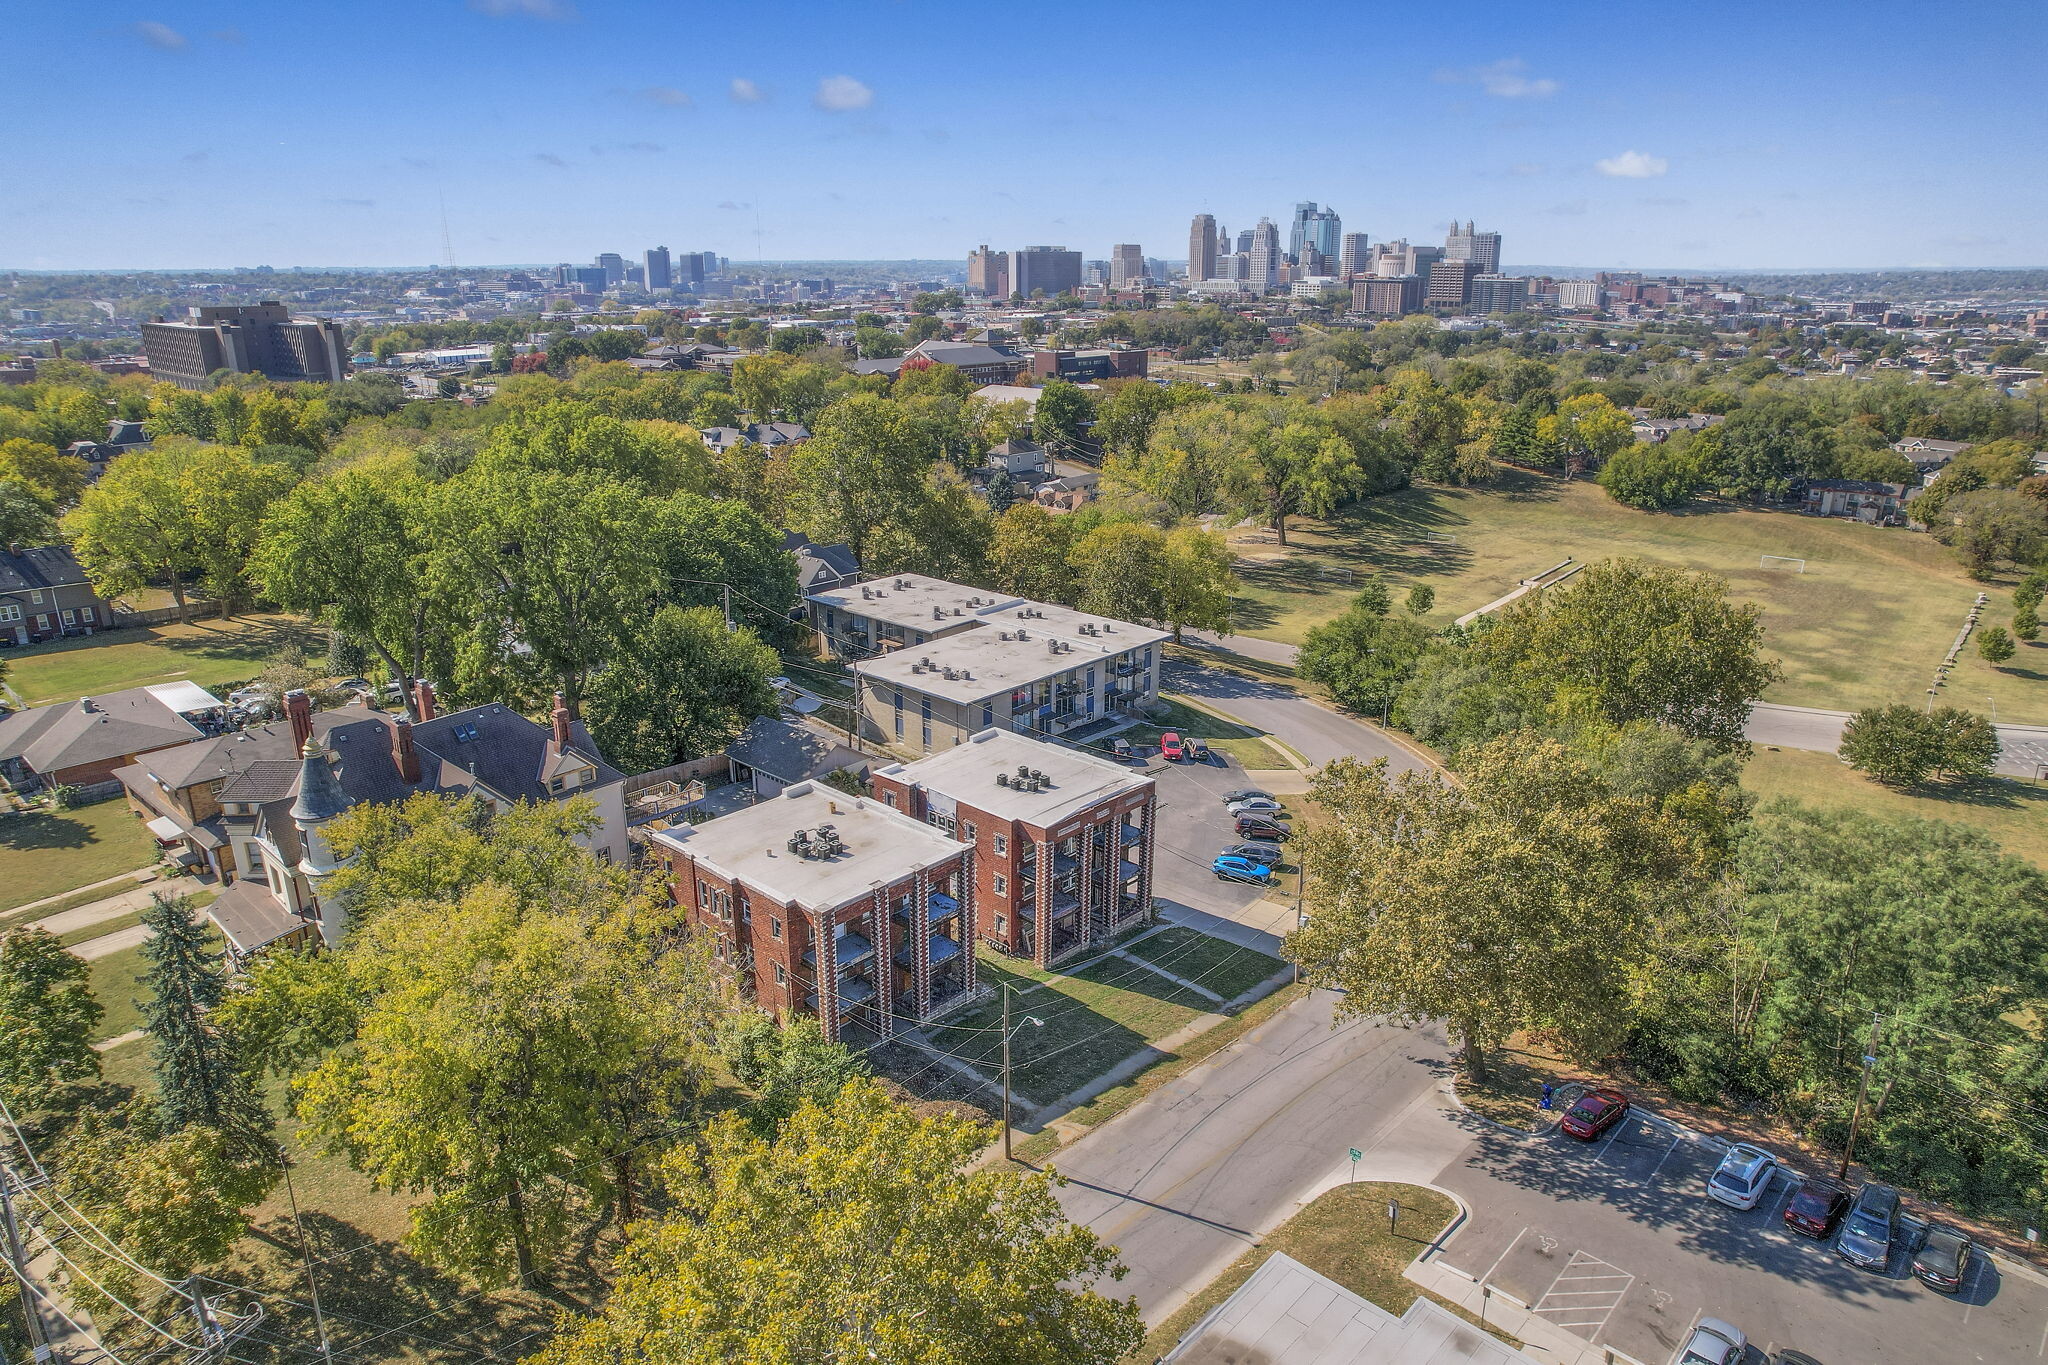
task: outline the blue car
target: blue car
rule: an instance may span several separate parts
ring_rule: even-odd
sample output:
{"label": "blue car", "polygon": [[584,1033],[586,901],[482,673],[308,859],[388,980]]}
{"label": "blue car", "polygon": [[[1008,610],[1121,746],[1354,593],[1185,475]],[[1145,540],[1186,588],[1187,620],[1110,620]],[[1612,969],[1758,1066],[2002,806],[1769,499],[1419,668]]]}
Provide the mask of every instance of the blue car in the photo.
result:
{"label": "blue car", "polygon": [[1271,876],[1269,869],[1245,857],[1230,855],[1220,855],[1212,862],[1212,870],[1218,879],[1240,882],[1263,886],[1270,882]]}

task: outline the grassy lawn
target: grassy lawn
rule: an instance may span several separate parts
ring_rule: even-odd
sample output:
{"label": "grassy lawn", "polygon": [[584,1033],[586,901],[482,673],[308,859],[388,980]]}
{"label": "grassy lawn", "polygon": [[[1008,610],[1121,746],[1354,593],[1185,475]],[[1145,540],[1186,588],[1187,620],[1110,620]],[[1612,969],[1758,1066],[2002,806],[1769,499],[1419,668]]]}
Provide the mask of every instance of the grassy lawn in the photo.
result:
{"label": "grassy lawn", "polygon": [[1012,1022],[1015,1029],[1027,1015],[1043,1020],[1041,1028],[1024,1025],[1012,1043],[1013,1088],[1040,1104],[1051,1103],[1212,1008],[1213,1003],[1138,964],[1110,956],[1073,973],[1041,973],[1023,963],[996,956],[983,956],[976,967],[982,983],[996,988],[998,996],[950,1018],[932,1032],[935,1043],[995,1077],[1000,1072],[1000,992],[1005,981],[1013,983]]}
{"label": "grassy lawn", "polygon": [[1161,697],[1161,703],[1169,709],[1158,723],[1133,726],[1118,733],[1116,737],[1124,739],[1138,752],[1156,751],[1162,734],[1172,730],[1185,738],[1199,738],[1212,750],[1227,754],[1248,770],[1286,769],[1293,765],[1266,731],[1222,719],[1175,699]]}
{"label": "grassy lawn", "polygon": [[1124,951],[1215,993],[1227,1002],[1273,976],[1285,966],[1279,959],[1179,926],[1170,926],[1126,946]]}
{"label": "grassy lawn", "polygon": [[318,657],[325,645],[304,621],[285,615],[254,615],[226,621],[215,620],[122,630],[52,642],[7,653],[8,683],[31,707],[156,683],[188,680],[208,689],[253,678],[286,644],[297,643],[312,657]]}
{"label": "grassy lawn", "polygon": [[[1354,581],[1377,573],[1399,600],[1412,583],[1434,585],[1438,603],[1426,622],[1439,626],[1512,590],[1518,582],[1572,556],[1584,561],[1629,554],[1716,573],[1728,579],[1734,596],[1764,606],[1769,649],[1784,660],[1785,678],[1768,695],[1775,702],[1848,710],[1890,701],[1918,701],[1979,590],[1988,593],[1987,622],[2009,618],[2011,583],[1978,584],[1965,576],[1949,551],[1926,534],[1712,503],[1682,515],[1645,513],[1619,505],[1593,484],[1510,470],[1499,486],[1486,489],[1415,488],[1347,508],[1329,523],[1300,522],[1285,550],[1257,531],[1235,532],[1244,588],[1236,606],[1244,633],[1298,643],[1310,627],[1340,612],[1356,586],[1328,573],[1349,568]],[[1990,696],[2002,719],[2048,723],[2048,646],[2036,646],[1997,670],[1967,650],[1943,695],[1955,704],[1984,709]],[[1804,557],[1806,573],[1759,569],[1762,554]]]}
{"label": "grassy lawn", "polygon": [[1888,817],[1911,816],[1968,824],[1998,841],[2006,850],[2048,869],[2048,786],[2019,779],[1995,778],[1950,789],[1938,786],[1911,792],[1895,791],[1842,764],[1834,755],[1792,750],[1758,749],[1744,766],[1743,785],[1765,799],[1786,796],[1821,809],[1847,809]]}
{"label": "grassy lawn", "polygon": [[39,811],[0,815],[0,865],[6,868],[5,884],[0,886],[0,909],[10,909],[155,864],[159,850],[125,800],[113,800],[62,812]]}
{"label": "grassy lawn", "polygon": [[143,1020],[141,1007],[148,990],[140,981],[146,965],[138,945],[89,962],[87,982],[92,995],[103,1007],[104,1013],[98,1029],[98,1039],[112,1038],[141,1027]]}
{"label": "grassy lawn", "polygon": [[[1457,1209],[1449,1197],[1428,1188],[1396,1183],[1362,1182],[1329,1190],[1267,1236],[1150,1333],[1140,1351],[1127,1358],[1126,1365],[1147,1365],[1167,1352],[1206,1315],[1242,1286],[1273,1253],[1282,1252],[1398,1317],[1424,1292],[1405,1278],[1403,1271],[1453,1218]],[[1390,1231],[1385,1211],[1390,1198],[1399,1204],[1399,1223]],[[1476,1320],[1459,1308],[1445,1305],[1469,1322]]]}

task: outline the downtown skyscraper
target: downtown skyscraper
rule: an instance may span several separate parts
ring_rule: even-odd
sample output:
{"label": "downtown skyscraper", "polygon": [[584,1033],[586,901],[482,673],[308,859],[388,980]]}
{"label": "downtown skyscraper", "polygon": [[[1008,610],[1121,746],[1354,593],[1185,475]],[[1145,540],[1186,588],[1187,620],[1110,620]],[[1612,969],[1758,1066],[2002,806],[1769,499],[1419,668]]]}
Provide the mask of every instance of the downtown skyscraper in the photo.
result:
{"label": "downtown skyscraper", "polygon": [[1218,228],[1213,215],[1202,213],[1194,215],[1190,229],[1188,279],[1195,283],[1216,278]]}

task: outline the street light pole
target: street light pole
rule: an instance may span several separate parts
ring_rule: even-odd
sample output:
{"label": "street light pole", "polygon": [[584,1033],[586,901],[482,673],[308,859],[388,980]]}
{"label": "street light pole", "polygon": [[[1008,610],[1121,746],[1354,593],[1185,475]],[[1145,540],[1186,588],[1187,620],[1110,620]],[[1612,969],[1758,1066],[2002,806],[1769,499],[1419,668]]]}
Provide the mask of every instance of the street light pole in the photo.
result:
{"label": "street light pole", "polygon": [[[1011,994],[1014,983],[1006,977],[1002,983],[1001,1051],[1001,1113],[1003,1158],[1006,1162],[1012,1160],[1011,1137],[1011,1048],[1013,1033],[1011,1022]],[[1026,1024],[1036,1027],[1043,1027],[1043,1021],[1035,1016],[1027,1015],[1018,1028]]]}

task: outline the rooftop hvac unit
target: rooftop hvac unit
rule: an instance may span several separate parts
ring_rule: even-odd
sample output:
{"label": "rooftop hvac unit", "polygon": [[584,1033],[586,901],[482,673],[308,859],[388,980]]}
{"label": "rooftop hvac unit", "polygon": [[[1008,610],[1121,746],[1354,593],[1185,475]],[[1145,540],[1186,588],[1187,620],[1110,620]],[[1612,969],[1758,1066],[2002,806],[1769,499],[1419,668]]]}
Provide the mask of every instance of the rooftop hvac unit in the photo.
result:
{"label": "rooftop hvac unit", "polygon": [[1000,641],[1010,641],[1012,638],[1012,633],[1006,630],[999,631]]}
{"label": "rooftop hvac unit", "polygon": [[946,615],[944,608],[935,606],[933,609],[933,615],[934,619],[944,619]]}
{"label": "rooftop hvac unit", "polygon": [[957,670],[949,667],[943,670],[943,677],[947,680],[957,680],[958,677]]}
{"label": "rooftop hvac unit", "polygon": [[1016,633],[1016,639],[1022,641],[1029,640],[1028,632],[1020,628]]}
{"label": "rooftop hvac unit", "polygon": [[1008,774],[999,771],[996,780],[999,787],[1007,788],[1011,785]]}
{"label": "rooftop hvac unit", "polygon": [[952,615],[956,617],[964,616],[964,609],[956,606],[953,610]]}
{"label": "rooftop hvac unit", "polygon": [[894,586],[899,589],[906,589],[909,585],[907,580],[899,578],[895,582]]}
{"label": "rooftop hvac unit", "polygon": [[1028,779],[1032,771],[1027,764],[1019,764],[1017,770],[1017,777],[1020,779]]}

